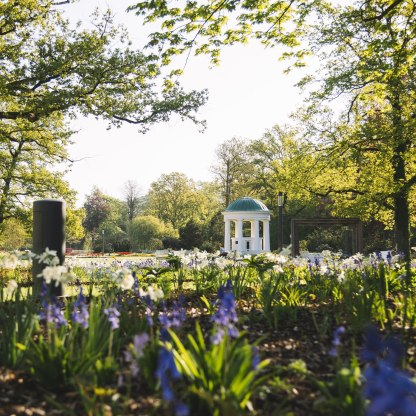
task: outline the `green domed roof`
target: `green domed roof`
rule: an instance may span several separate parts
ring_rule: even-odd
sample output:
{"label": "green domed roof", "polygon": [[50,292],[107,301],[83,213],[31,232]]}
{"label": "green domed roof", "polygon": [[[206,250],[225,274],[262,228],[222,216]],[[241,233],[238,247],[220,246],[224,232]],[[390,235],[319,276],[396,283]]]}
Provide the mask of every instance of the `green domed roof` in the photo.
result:
{"label": "green domed roof", "polygon": [[243,197],[234,201],[227,207],[225,211],[268,211],[268,209],[265,204],[258,200],[250,197]]}

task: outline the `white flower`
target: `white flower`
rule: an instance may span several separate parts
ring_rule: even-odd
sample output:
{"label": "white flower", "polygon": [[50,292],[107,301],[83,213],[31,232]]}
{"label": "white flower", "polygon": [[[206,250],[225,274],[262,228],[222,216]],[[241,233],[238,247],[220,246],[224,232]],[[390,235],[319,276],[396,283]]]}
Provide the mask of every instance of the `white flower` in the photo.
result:
{"label": "white flower", "polygon": [[345,278],[345,274],[343,269],[339,274],[337,278],[337,281],[340,283],[344,282]]}
{"label": "white flower", "polygon": [[42,263],[47,264],[50,266],[55,266],[59,265],[59,259],[57,255],[57,251],[55,250],[51,250],[50,251],[48,247],[46,247],[45,252],[38,256],[39,263]]}
{"label": "white flower", "polygon": [[17,280],[12,279],[10,280],[9,280],[7,284],[6,289],[7,294],[11,295],[16,289],[17,289],[18,285],[16,281]]}
{"label": "white flower", "polygon": [[215,263],[220,269],[224,269],[229,263],[229,262],[226,258],[222,257],[217,257],[219,258],[215,258]]}
{"label": "white flower", "polygon": [[279,265],[274,265],[273,267],[273,271],[276,273],[283,273],[283,268]]}
{"label": "white flower", "polygon": [[64,284],[70,281],[73,277],[73,273],[68,271],[66,267],[61,265],[55,266],[46,266],[38,276],[44,279],[46,284],[51,284],[54,280],[57,287],[60,283]]}
{"label": "white flower", "polygon": [[323,264],[323,266],[322,264],[320,268],[320,272],[323,276],[324,275],[330,272],[330,270],[327,265]]}
{"label": "white flower", "polygon": [[15,269],[18,265],[19,261],[18,257],[14,254],[10,254],[8,252],[1,260],[2,266],[3,268],[8,269]]}
{"label": "white flower", "polygon": [[149,286],[147,293],[151,300],[156,301],[159,299],[162,299],[164,296],[164,294],[162,290],[156,286]]}
{"label": "white flower", "polygon": [[164,294],[162,290],[155,285],[156,286],[149,286],[147,291],[145,291],[141,288],[139,288],[139,293],[140,297],[144,297],[149,296],[151,300],[156,301],[159,299],[162,299],[164,296]]}
{"label": "white flower", "polygon": [[119,272],[119,274],[117,278],[117,282],[122,290],[128,290],[132,288],[134,284],[134,279],[131,272],[127,269],[124,269]]}

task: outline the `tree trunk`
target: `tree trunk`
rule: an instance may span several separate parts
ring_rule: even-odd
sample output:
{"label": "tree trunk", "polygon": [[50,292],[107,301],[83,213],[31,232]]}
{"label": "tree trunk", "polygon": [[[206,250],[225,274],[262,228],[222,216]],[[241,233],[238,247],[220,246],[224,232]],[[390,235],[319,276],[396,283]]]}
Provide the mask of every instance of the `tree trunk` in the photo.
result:
{"label": "tree trunk", "polygon": [[408,202],[407,193],[402,191],[397,194],[394,198],[394,207],[395,233],[396,245],[397,251],[403,255],[406,262],[410,261],[410,235],[409,206]]}
{"label": "tree trunk", "polygon": [[7,203],[9,196],[14,172],[16,168],[17,162],[22,150],[24,144],[24,140],[21,140],[15,150],[10,150],[11,159],[9,167],[3,179],[4,180],[4,184],[1,190],[0,205],[0,225],[7,217]]}
{"label": "tree trunk", "polygon": [[404,157],[408,148],[408,144],[405,140],[398,141],[393,152],[392,160],[394,183],[394,194],[393,192],[394,208],[395,234],[397,252],[398,250],[403,256],[406,263],[410,263],[410,219],[406,171],[406,162]]}

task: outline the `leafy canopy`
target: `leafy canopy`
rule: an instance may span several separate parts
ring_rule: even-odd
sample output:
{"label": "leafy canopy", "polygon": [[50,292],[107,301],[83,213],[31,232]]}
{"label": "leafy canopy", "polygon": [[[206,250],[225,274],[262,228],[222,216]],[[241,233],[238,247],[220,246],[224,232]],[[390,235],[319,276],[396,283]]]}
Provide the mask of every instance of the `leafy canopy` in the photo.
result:
{"label": "leafy canopy", "polygon": [[0,110],[0,120],[24,119],[33,122],[57,112],[72,116],[79,114],[90,115],[106,119],[113,125],[119,126],[122,121],[139,125],[141,131],[146,131],[151,124],[167,120],[174,113],[197,122],[196,111],[205,103],[207,96],[206,91],[186,93],[177,83],[171,83],[163,88],[155,82],[161,75],[154,55],[132,50],[125,30],[115,25],[110,10],[102,16],[96,14],[93,18],[93,29],[88,29],[81,27],[71,28],[62,11],[63,7],[46,0],[37,1],[25,0],[17,2],[9,0],[0,4],[0,95],[2,103]]}

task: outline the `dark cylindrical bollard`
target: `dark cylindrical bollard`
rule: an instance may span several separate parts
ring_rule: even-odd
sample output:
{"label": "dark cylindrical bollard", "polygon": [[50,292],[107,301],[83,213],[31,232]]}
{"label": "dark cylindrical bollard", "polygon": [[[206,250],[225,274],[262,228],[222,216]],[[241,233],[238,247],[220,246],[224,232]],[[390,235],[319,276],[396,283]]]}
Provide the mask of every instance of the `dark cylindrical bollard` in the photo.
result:
{"label": "dark cylindrical bollard", "polygon": [[[64,262],[65,258],[65,202],[61,200],[51,199],[34,201],[33,206],[33,246],[32,251],[37,255],[44,253],[46,248],[56,251],[61,266]],[[36,276],[47,266],[34,258],[32,268],[32,273],[34,284],[34,293],[39,293],[43,279]],[[59,296],[63,295],[63,288],[61,284],[57,286],[53,283],[50,288],[52,294]]]}

